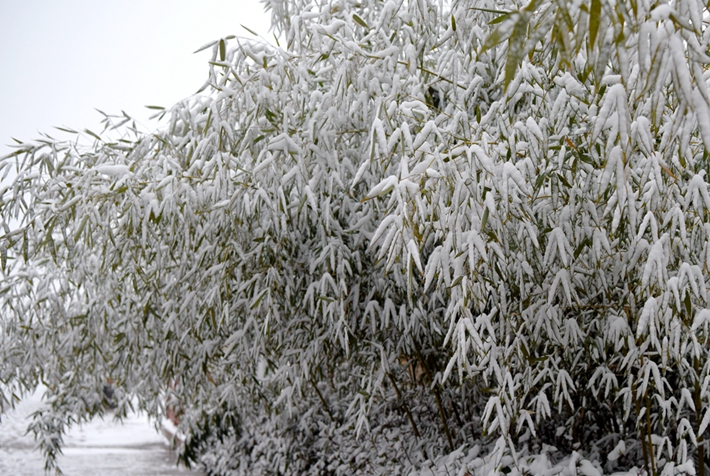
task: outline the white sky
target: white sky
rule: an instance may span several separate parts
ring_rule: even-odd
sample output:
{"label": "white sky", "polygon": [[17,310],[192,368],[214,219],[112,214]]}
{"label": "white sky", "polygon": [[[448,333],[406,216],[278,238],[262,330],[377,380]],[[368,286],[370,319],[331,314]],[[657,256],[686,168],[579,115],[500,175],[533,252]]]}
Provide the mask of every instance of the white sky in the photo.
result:
{"label": "white sky", "polygon": [[145,105],[169,106],[199,90],[206,78],[211,51],[192,53],[206,43],[230,35],[251,36],[241,24],[272,40],[269,31],[270,19],[257,0],[0,0],[0,156],[10,152],[11,136],[25,141],[37,138],[40,131],[59,139],[71,137],[53,128],[57,126],[100,131],[101,116],[94,108],[110,114],[120,114],[122,109],[149,127],[147,119],[153,113]]}

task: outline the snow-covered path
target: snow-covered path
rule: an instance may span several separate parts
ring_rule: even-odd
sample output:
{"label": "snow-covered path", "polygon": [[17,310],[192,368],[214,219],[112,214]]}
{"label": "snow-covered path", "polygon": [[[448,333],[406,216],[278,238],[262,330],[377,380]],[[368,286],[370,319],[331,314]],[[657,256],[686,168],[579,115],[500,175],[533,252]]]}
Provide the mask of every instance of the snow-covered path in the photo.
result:
{"label": "snow-covered path", "polygon": [[[166,441],[154,428],[145,416],[131,415],[122,423],[116,423],[109,416],[104,420],[96,419],[88,424],[72,428],[64,441],[63,454],[59,459],[59,465],[66,476],[91,476],[95,475],[110,476],[116,475],[129,476],[198,476],[198,473],[176,466],[176,460]],[[44,474],[43,462],[39,453],[35,451],[32,437],[24,434],[28,421],[26,417],[41,406],[40,394],[38,393],[20,402],[16,409],[3,415],[0,425],[0,475],[33,476],[40,476]]]}

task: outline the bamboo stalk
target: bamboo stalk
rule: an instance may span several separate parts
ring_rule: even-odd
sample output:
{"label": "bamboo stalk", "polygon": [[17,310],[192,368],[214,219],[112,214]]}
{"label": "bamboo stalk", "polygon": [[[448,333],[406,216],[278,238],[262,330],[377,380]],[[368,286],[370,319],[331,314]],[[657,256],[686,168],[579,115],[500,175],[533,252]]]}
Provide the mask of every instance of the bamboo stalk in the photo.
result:
{"label": "bamboo stalk", "polygon": [[647,391],[646,396],[646,415],[647,436],[650,454],[652,473],[655,476],[657,475],[652,437],[652,432],[650,416],[650,401]]}
{"label": "bamboo stalk", "polygon": [[[648,454],[647,442],[644,436],[643,427],[638,424],[638,416],[637,418],[637,430],[639,433],[639,439],[641,443],[644,463],[644,467],[648,470],[650,467],[649,463]],[[634,398],[636,410],[636,415],[640,415],[641,407],[638,399]],[[636,394],[636,386],[634,382],[632,391]]]}
{"label": "bamboo stalk", "polygon": [[310,381],[325,410],[328,414],[331,419],[331,421],[337,421],[334,417],[334,416],[331,412],[327,403],[317,386],[315,382],[311,379]]}
{"label": "bamboo stalk", "polygon": [[434,395],[436,400],[440,415],[451,452],[455,450],[450,430],[447,423],[446,419],[446,415],[444,411],[439,391],[437,387],[434,387]]}
{"label": "bamboo stalk", "polygon": [[[451,452],[455,450],[453,443],[452,435],[447,422],[446,416],[441,399],[438,384],[435,384],[432,389],[435,397],[440,416]],[[417,357],[426,375],[429,382],[433,384],[433,377],[426,361],[420,351],[419,347],[415,344],[415,349]]]}
{"label": "bamboo stalk", "polygon": [[420,438],[420,434],[417,427],[412,415],[398,387],[397,386],[392,374],[388,372],[387,374],[392,384],[406,414],[412,426],[414,433],[417,438]]}

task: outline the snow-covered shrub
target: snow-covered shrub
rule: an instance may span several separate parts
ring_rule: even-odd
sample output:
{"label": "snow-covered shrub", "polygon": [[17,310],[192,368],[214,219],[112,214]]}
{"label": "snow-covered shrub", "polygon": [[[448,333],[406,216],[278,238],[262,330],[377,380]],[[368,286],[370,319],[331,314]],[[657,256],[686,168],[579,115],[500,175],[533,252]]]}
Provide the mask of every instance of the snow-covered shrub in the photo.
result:
{"label": "snow-covered shrub", "polygon": [[[36,416],[33,427],[50,462],[66,424],[102,411],[100,390],[108,378],[116,382],[119,415],[136,396],[141,407],[159,416],[168,391],[183,405],[187,433],[226,409],[237,409],[240,428],[205,437],[197,454],[185,453],[214,474],[409,472],[459,461],[457,471],[537,471],[552,453],[586,474],[643,465],[648,472],[704,471],[705,432],[710,421],[707,277],[710,260],[710,195],[706,184],[710,139],[707,8],[696,0],[664,3],[548,0],[481,2],[273,0],[266,2],[284,45],[274,46],[259,40],[225,38],[214,43],[207,94],[191,97],[162,113],[166,125],[155,134],[137,134],[124,124],[121,141],[98,140],[92,149],[54,141],[23,144],[0,167],[15,178],[3,189],[1,382],[18,391],[46,383],[52,410]],[[477,457],[474,444],[489,454],[474,468],[465,465]]]}

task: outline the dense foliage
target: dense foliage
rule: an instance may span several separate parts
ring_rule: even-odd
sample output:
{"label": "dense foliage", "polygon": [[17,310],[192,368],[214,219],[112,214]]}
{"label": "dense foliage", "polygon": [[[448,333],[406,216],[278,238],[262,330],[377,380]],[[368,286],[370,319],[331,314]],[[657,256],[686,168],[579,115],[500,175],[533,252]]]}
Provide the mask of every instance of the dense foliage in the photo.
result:
{"label": "dense foliage", "polygon": [[213,474],[399,473],[450,463],[462,471],[537,471],[551,467],[546,455],[573,455],[568,461],[586,474],[642,466],[650,473],[705,470],[705,433],[710,421],[710,380],[707,278],[710,261],[710,195],[707,184],[710,138],[708,11],[701,1],[587,0],[478,1],[378,0],[323,2],[268,0],[283,45],[276,46],[257,39],[227,38],[214,42],[207,91],[162,112],[164,126],[155,134],[140,134],[122,123],[120,141],[98,140],[93,147],[48,140],[24,144],[0,163],[7,185],[2,192],[2,323],[0,373],[5,398],[44,383],[51,406],[31,423],[51,466],[66,425],[102,412],[101,397],[107,378],[115,382],[119,416],[133,403],[159,417],[167,398],[183,407],[182,426],[188,436],[183,455]]}

